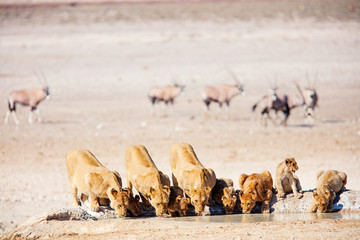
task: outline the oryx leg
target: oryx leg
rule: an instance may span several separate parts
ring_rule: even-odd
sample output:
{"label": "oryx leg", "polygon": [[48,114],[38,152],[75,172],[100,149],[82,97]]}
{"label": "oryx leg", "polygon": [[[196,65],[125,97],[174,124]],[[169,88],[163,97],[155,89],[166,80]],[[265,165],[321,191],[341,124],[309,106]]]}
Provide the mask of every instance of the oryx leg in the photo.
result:
{"label": "oryx leg", "polygon": [[42,120],[39,114],[39,110],[40,109],[36,108],[37,122],[39,122],[39,124]]}
{"label": "oryx leg", "polygon": [[277,126],[277,124],[275,120],[271,117],[269,113],[268,113],[267,117],[268,115],[268,119],[270,119],[272,123],[276,126]]}
{"label": "oryx leg", "polygon": [[10,116],[10,110],[8,110],[5,117],[4,122],[5,125],[7,125],[9,116]]}
{"label": "oryx leg", "polygon": [[168,103],[167,101],[164,101],[164,105],[163,103],[162,106],[161,113],[162,111],[161,116],[162,117],[167,117],[166,111]]}
{"label": "oryx leg", "polygon": [[36,106],[32,106],[34,107],[31,107],[31,110],[29,114],[29,124],[32,124],[33,122],[33,112],[36,111],[37,111],[37,107]]}
{"label": "oryx leg", "polygon": [[230,105],[229,107],[230,102],[228,101],[224,102],[226,103],[226,109],[227,117],[230,121],[231,118],[229,109]]}
{"label": "oryx leg", "polygon": [[218,119],[220,114],[221,117],[222,102],[221,104],[219,101],[218,105],[219,104],[218,106],[217,113],[215,116],[215,119]]}
{"label": "oryx leg", "polygon": [[210,117],[209,110],[210,110],[209,105],[210,107],[211,100],[207,99],[204,100],[205,105],[204,110],[204,118],[207,119]]}
{"label": "oryx leg", "polygon": [[156,98],[154,97],[150,97],[151,107],[151,115],[154,116],[155,116],[155,108]]}
{"label": "oryx leg", "polygon": [[261,113],[263,125],[266,127],[267,127],[267,119],[270,118],[269,113],[269,109],[267,108],[265,108]]}
{"label": "oryx leg", "polygon": [[33,122],[33,113],[32,109],[29,113],[29,117],[28,120],[29,124],[32,124]]}
{"label": "oryx leg", "polygon": [[307,108],[306,113],[306,121],[310,123],[313,122],[313,115],[314,113],[312,108]]}
{"label": "oryx leg", "polygon": [[17,125],[19,124],[19,122],[16,115],[15,111],[11,111],[12,115],[12,116],[14,120]]}

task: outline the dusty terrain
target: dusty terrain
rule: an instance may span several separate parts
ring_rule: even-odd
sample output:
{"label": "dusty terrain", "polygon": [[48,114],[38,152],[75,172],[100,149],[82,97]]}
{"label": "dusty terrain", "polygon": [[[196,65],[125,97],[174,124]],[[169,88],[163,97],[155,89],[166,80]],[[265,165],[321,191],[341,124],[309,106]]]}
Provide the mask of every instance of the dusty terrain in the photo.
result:
{"label": "dusty terrain", "polygon": [[[237,189],[239,174],[257,172],[268,169],[274,176],[277,164],[288,156],[295,157],[300,168],[297,174],[305,190],[314,188],[316,172],[322,169],[337,169],[348,173],[348,189],[360,190],[360,39],[359,2],[353,1],[280,1],[270,4],[265,1],[234,1],[214,3],[186,3],[54,6],[41,6],[28,8],[0,7],[0,110],[2,119],[7,111],[7,96],[12,89],[42,86],[34,75],[33,68],[45,74],[53,98],[38,105],[43,122],[31,125],[27,123],[29,109],[19,106],[17,114],[21,124],[17,127],[11,117],[8,126],[0,125],[0,231],[10,230],[34,215],[52,208],[71,208],[71,199],[65,164],[65,155],[73,149],[84,148],[91,150],[106,166],[119,172],[122,177],[126,176],[124,158],[125,149],[132,144],[144,144],[160,170],[170,175],[169,150],[174,143],[182,141],[192,144],[201,162],[207,167],[213,168],[217,176],[232,178]],[[359,235],[359,220],[324,220],[236,225],[228,224],[185,224],[168,221],[164,223],[154,218],[109,223],[117,226],[115,231],[99,231],[94,237],[116,238],[125,233],[124,238],[146,238],[150,235],[156,238],[164,238],[169,232],[182,238],[197,232],[199,238],[216,234],[228,238],[251,238],[268,237],[274,229],[282,228],[278,236],[284,238],[292,236],[301,237],[303,232],[316,238],[339,238],[344,230],[348,239]],[[271,124],[266,128],[260,124],[259,111],[251,113],[251,105],[269,91],[269,80],[277,77],[277,84],[281,92],[298,95],[292,80],[298,81],[304,88],[308,83],[306,77],[307,70],[312,80],[317,75],[316,86],[320,99],[314,123],[304,122],[302,108],[295,109],[290,117],[288,127],[278,127]],[[224,109],[218,113],[216,105],[212,105],[213,116],[204,120],[200,89],[209,84],[234,83],[224,66],[230,67],[245,84],[247,96],[235,98],[231,104],[229,120]],[[186,95],[176,99],[175,107],[163,110],[158,106],[154,117],[146,94],[150,86],[171,84],[175,81],[186,85]],[[44,224],[51,229],[76,227],[81,222],[53,222]],[[84,232],[69,231],[56,237],[80,239],[91,237]],[[101,221],[85,223],[88,230],[101,228]],[[255,229],[257,235],[247,232],[247,228]],[[294,234],[290,236],[285,227],[292,229]]]}

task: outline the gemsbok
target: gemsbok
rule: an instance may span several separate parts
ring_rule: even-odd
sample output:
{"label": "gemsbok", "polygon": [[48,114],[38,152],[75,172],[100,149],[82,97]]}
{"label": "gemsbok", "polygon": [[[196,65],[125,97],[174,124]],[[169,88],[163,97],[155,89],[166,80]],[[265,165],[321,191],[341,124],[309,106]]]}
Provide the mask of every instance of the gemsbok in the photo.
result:
{"label": "gemsbok", "polygon": [[[33,111],[36,111],[37,117],[37,121],[41,123],[41,119],[39,115],[38,105],[45,99],[50,99],[50,94],[48,86],[41,88],[35,88],[19,90],[15,90],[10,93],[8,97],[8,110],[6,114],[4,123],[6,124],[8,123],[8,119],[11,113],[16,124],[18,125],[19,121],[16,116],[16,105],[19,104],[25,106],[29,106],[30,108],[29,119],[28,117],[29,124],[33,124]],[[35,73],[42,85],[48,85],[45,78],[42,74],[42,80],[36,72]]]}
{"label": "gemsbok", "polygon": [[307,73],[307,77],[308,85],[303,91],[297,82],[293,82],[295,83],[296,87],[300,94],[302,99],[302,104],[300,104],[304,107],[305,111],[305,118],[308,120],[312,120],[314,117],[314,111],[316,107],[319,107],[318,104],[319,97],[315,88],[315,83],[317,80],[317,75],[316,73],[315,78],[311,83],[310,81],[308,71]]}
{"label": "gemsbok", "polygon": [[236,83],[232,85],[230,84],[222,84],[214,86],[207,86],[203,89],[202,94],[202,99],[206,106],[205,111],[205,117],[207,117],[209,113],[210,108],[209,107],[211,103],[211,102],[215,102],[219,104],[219,111],[222,106],[225,102],[227,111],[229,110],[230,103],[232,99],[236,96],[240,94],[244,97],[246,93],[244,87],[244,86],[238,79],[234,73],[227,69],[233,78],[234,82]]}
{"label": "gemsbok", "polygon": [[[280,111],[284,113],[284,118],[280,123],[280,125],[286,126],[287,125],[287,121],[290,114],[291,109],[289,105],[289,99],[288,95],[285,94],[281,96],[277,93],[278,87],[272,85],[270,89],[271,93],[270,95],[265,95],[256,102],[252,107],[252,111],[254,112],[258,106],[261,108],[261,115],[264,122],[264,126],[267,126],[267,119],[269,119],[275,124],[273,125],[277,125],[275,121],[270,115],[270,111],[273,110],[277,117],[277,113]],[[295,107],[294,105],[292,108]]]}
{"label": "gemsbok", "polygon": [[172,106],[174,103],[174,101],[177,96],[185,94],[184,93],[185,85],[181,85],[176,83],[175,84],[166,86],[159,86],[150,88],[149,93],[148,91],[148,96],[152,105],[152,114],[154,114],[154,110],[155,104],[159,102],[164,102],[166,106],[170,103]]}

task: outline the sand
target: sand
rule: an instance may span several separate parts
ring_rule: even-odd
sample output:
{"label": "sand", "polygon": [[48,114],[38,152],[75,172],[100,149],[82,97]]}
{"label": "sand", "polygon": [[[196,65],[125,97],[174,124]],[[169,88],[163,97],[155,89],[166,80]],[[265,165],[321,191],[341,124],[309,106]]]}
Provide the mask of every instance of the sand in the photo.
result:
{"label": "sand", "polygon": [[[71,197],[65,164],[65,155],[73,149],[86,148],[93,152],[104,165],[119,172],[124,180],[126,175],[124,157],[125,149],[132,144],[144,144],[159,169],[171,176],[169,149],[176,142],[187,142],[192,145],[204,166],[213,168],[217,176],[233,178],[237,190],[239,174],[269,170],[275,178],[276,165],[287,157],[295,157],[300,168],[297,174],[305,190],[315,188],[317,170],[336,169],[348,173],[348,189],[360,190],[360,79],[360,40],[359,7],[357,1],[345,1],[341,3],[316,1],[313,6],[306,1],[277,1],[273,4],[265,1],[233,1],[214,3],[186,3],[54,6],[43,5],[27,8],[0,7],[0,75],[1,117],[5,117],[8,93],[14,89],[42,86],[33,71],[43,72],[53,98],[38,105],[43,122],[29,125],[27,121],[29,109],[19,106],[17,113],[20,123],[18,127],[10,117],[8,125],[0,125],[0,231],[10,230],[34,215],[53,208],[71,208]],[[158,219],[141,219],[129,221],[109,221],[115,230],[99,232],[92,236],[80,231],[75,234],[67,233],[55,237],[79,239],[91,237],[123,238],[166,238],[170,228],[175,237],[185,238],[196,233],[196,237],[252,238],[267,237],[276,229],[283,229],[273,238],[340,238],[354,238],[359,235],[359,220],[323,220],[249,224],[191,224],[167,221],[166,225]],[[315,86],[319,96],[319,105],[313,122],[304,122],[302,107],[292,111],[287,127],[275,126],[269,122],[268,127],[261,125],[259,109],[254,114],[250,107],[268,91],[269,87],[276,84],[280,92],[299,97],[293,81],[297,81],[303,87],[307,86],[317,77]],[[233,99],[229,111],[212,106],[210,119],[204,118],[201,90],[207,85],[234,82],[224,66],[231,69],[244,84],[247,94]],[[176,82],[186,85],[185,95],[177,98],[173,107],[163,108],[157,105],[154,116],[146,93],[151,86],[171,84]],[[82,227],[81,222],[52,222],[44,224],[55,230],[60,224],[63,228]],[[86,229],[101,228],[100,222],[86,222]]]}

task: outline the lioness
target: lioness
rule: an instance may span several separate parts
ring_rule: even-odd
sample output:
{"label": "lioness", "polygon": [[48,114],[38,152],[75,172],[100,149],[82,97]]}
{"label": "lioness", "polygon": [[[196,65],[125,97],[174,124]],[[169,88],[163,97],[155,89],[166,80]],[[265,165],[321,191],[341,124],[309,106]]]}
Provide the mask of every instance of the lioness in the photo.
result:
{"label": "lioness", "polygon": [[[128,211],[134,216],[140,216],[141,214],[140,198],[137,194],[134,198],[130,192],[131,192],[129,188],[125,188],[122,190],[129,193],[129,198]],[[99,205],[102,206],[110,206],[110,200],[107,198],[99,198]],[[82,204],[84,204],[88,207],[90,208],[90,204],[88,200],[88,196],[83,194],[81,194],[81,200]]]}
{"label": "lioness", "polygon": [[257,202],[262,202],[261,212],[266,213],[270,213],[270,208],[269,203],[272,197],[273,180],[271,175],[269,171],[265,171],[259,174],[255,173],[250,175],[242,174],[239,179],[239,183],[241,190],[239,193],[241,204],[242,211],[245,213],[250,213],[253,208]]}
{"label": "lioness", "polygon": [[277,192],[278,197],[282,198],[286,197],[286,193],[294,192],[295,197],[299,198],[303,197],[302,190],[299,179],[298,178],[294,173],[299,169],[296,160],[293,158],[286,158],[285,161],[281,162],[277,167],[276,172],[276,178],[275,187],[276,187],[278,194]]}
{"label": "lioness", "polygon": [[227,214],[231,214],[234,210],[236,203],[236,199],[237,201],[235,190],[233,186],[233,181],[230,179],[219,178],[221,179],[216,179],[216,183],[213,189],[212,190],[212,197],[216,203],[224,207]]}
{"label": "lioness", "polygon": [[173,175],[173,182],[174,186],[178,186],[183,189],[186,195],[190,197],[192,205],[195,207],[195,211],[198,215],[202,215],[204,211],[205,205],[211,205],[211,189],[215,186],[216,180],[216,176],[213,170],[209,168],[205,168],[200,162],[197,157],[191,145],[186,143],[177,143],[171,147],[170,154],[170,162]]}
{"label": "lioness", "polygon": [[179,216],[187,216],[188,204],[190,204],[190,199],[185,197],[184,194],[183,190],[179,187],[171,186],[170,189],[171,191],[169,199],[168,210],[169,214],[173,217],[175,217],[177,214],[178,212]]}
{"label": "lioness", "polygon": [[347,176],[344,172],[340,172],[336,170],[329,170],[327,171],[319,171],[317,174],[317,189],[313,191],[313,201],[310,207],[310,212],[316,212],[317,210],[321,212],[329,212],[333,211],[333,203],[337,193],[343,190],[345,190],[345,186],[347,182]]}
{"label": "lioness", "polygon": [[120,175],[116,172],[113,172],[109,170],[99,162],[91,152],[87,150],[74,150],[67,155],[66,162],[70,185],[73,198],[73,206],[78,208],[79,204],[77,196],[77,192],[80,191],[83,199],[89,197],[91,211],[100,211],[99,198],[109,199],[111,207],[116,210],[118,216],[125,218],[129,202],[129,191],[122,191],[122,183]]}
{"label": "lioness", "polygon": [[[127,148],[125,156],[127,175],[127,183],[132,195],[132,185],[139,192],[145,206],[152,205],[155,209],[157,216],[162,216],[166,213],[168,205],[170,192],[170,181],[168,177],[158,170],[153,161],[148,153],[147,149],[142,145],[135,145]],[[162,182],[165,182],[169,185],[166,185]]]}

